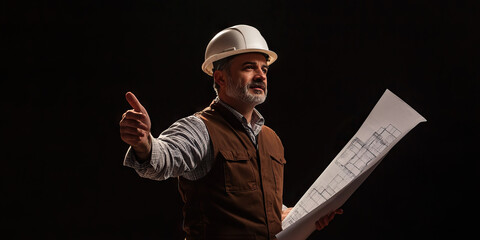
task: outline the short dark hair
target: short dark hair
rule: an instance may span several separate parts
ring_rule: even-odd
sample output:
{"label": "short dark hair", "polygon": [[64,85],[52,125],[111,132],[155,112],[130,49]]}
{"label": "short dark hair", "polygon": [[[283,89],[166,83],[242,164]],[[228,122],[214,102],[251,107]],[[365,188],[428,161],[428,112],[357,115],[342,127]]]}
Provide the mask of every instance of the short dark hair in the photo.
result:
{"label": "short dark hair", "polygon": [[217,70],[222,70],[227,69],[227,72],[230,65],[231,61],[236,55],[235,55],[225,58],[221,59],[214,62],[213,63],[213,67],[212,72],[215,72]]}

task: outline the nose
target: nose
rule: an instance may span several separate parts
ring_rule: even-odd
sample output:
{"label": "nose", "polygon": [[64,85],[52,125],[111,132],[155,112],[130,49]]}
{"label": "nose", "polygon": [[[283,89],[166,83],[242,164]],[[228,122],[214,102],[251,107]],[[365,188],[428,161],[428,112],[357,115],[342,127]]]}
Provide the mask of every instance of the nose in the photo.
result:
{"label": "nose", "polygon": [[254,77],[255,82],[256,81],[260,81],[262,82],[266,80],[267,78],[266,72],[264,72],[264,70],[260,67],[259,67],[255,69],[255,73],[256,73]]}

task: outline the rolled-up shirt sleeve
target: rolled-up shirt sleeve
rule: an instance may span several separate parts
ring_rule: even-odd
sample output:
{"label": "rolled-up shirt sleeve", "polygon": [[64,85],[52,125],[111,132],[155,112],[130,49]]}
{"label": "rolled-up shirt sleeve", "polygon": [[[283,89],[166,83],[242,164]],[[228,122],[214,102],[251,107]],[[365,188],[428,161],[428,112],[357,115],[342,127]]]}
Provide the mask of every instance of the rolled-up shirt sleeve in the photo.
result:
{"label": "rolled-up shirt sleeve", "polygon": [[139,176],[155,180],[164,180],[171,177],[185,176],[188,179],[196,179],[201,177],[207,173],[210,169],[210,164],[204,161],[211,155],[209,134],[203,121],[194,115],[180,119],[173,124],[156,138],[150,135],[152,142],[152,149],[150,161],[138,162],[135,157],[134,151],[131,147],[128,149],[124,159],[124,166],[130,167],[135,169]]}

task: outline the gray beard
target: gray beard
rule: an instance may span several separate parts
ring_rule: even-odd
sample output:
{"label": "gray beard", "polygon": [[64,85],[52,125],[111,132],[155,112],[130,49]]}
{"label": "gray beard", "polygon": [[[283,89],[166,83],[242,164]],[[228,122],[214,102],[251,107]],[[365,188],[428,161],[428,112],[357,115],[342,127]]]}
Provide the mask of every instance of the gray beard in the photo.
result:
{"label": "gray beard", "polygon": [[[249,85],[241,86],[240,84],[236,85],[228,84],[226,86],[226,95],[232,98],[238,99],[245,103],[250,104],[258,105],[264,102],[266,99],[268,91],[265,88],[265,94],[253,94],[249,92]],[[230,77],[228,75],[229,81],[227,82],[231,83],[232,81]]]}

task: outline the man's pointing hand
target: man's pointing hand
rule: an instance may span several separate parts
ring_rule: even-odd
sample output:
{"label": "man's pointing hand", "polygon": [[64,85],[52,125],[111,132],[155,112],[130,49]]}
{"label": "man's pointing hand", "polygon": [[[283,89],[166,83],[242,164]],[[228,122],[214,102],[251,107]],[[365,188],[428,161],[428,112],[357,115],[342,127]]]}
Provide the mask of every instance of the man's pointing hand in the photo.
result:
{"label": "man's pointing hand", "polygon": [[149,116],[146,110],[133,93],[127,92],[125,96],[127,101],[133,109],[128,110],[124,113],[120,122],[120,135],[122,140],[131,146],[135,151],[136,156],[141,160],[145,160],[149,159],[150,155],[151,147],[151,143],[150,134],[151,124]]}

